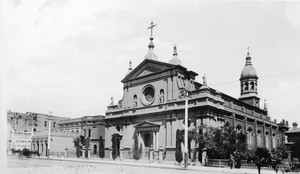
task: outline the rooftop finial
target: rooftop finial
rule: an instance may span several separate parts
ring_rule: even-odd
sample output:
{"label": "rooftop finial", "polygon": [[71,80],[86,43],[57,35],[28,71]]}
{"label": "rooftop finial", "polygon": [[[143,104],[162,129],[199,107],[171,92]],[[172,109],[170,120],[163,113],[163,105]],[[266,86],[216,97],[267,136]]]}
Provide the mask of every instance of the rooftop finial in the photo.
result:
{"label": "rooftop finial", "polygon": [[158,24],[153,24],[153,21],[151,21],[151,23],[150,27],[146,28],[149,29],[151,29],[151,35],[150,39],[152,42],[153,38],[153,28]]}
{"label": "rooftop finial", "polygon": [[264,110],[267,111],[268,110],[267,107],[266,99],[264,99]]}
{"label": "rooftop finial", "polygon": [[203,80],[203,86],[207,86],[207,82],[206,75],[204,73]]}
{"label": "rooftop finial", "polygon": [[133,70],[132,69],[132,61],[130,59],[129,64],[129,71]]}
{"label": "rooftop finial", "polygon": [[110,104],[111,106],[114,105],[114,100],[112,95],[111,98],[111,103]]}
{"label": "rooftop finial", "polygon": [[247,55],[250,55],[249,51],[250,47],[247,47]]}
{"label": "rooftop finial", "polygon": [[178,55],[177,52],[177,47],[175,43],[174,48],[173,56],[177,56]]}

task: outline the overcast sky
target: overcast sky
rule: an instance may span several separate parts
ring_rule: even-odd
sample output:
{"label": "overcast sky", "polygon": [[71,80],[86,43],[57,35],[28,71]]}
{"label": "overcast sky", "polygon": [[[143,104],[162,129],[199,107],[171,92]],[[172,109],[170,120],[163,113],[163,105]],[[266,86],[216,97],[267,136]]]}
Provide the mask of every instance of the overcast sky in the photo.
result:
{"label": "overcast sky", "polygon": [[134,68],[144,60],[144,56],[148,50],[150,32],[148,28],[152,19],[157,25],[154,30],[154,37],[155,51],[159,61],[168,62],[172,57],[173,44],[177,45],[179,59],[185,67],[200,74],[196,80],[202,84],[202,74],[206,74],[209,86],[236,98],[240,97],[240,86],[239,82],[240,74],[245,64],[246,53],[249,45],[253,64],[259,76],[258,85],[258,94],[261,99],[261,108],[266,98],[271,119],[297,121],[300,125],[300,116],[298,111],[300,104],[300,2],[281,2],[277,1],[261,2],[236,2],[174,1],[161,0],[155,1],[147,1],[77,0],[3,0],[1,19],[2,58],[1,63],[1,101],[3,109],[21,112],[30,112],[47,113],[52,110],[54,115],[70,117],[76,117],[88,115],[104,115],[112,95],[116,104],[123,96],[123,84],[120,82],[128,71],[128,61],[132,60]]}

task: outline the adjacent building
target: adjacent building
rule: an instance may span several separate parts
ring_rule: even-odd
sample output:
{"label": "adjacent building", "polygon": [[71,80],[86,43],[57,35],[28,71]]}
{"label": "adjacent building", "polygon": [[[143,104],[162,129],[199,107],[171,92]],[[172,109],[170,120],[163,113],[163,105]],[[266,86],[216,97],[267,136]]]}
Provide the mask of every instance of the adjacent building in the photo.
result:
{"label": "adjacent building", "polygon": [[65,132],[74,133],[78,134],[90,139],[90,155],[95,157],[99,156],[99,139],[101,135],[104,140],[105,138],[105,132],[104,134],[105,129],[105,125],[104,120],[105,116],[99,115],[95,115],[97,116],[85,116],[78,118],[71,119],[62,121],[59,124],[60,130]]}
{"label": "adjacent building", "polygon": [[[61,120],[65,120],[70,118],[55,116],[53,116],[49,114],[45,114],[29,112],[23,113],[18,112],[14,112],[9,110],[7,113],[7,150],[12,149],[18,149],[22,147],[18,147],[17,148],[20,137],[22,139],[28,139],[28,136],[33,135],[35,132],[48,130],[49,129],[50,117],[51,119],[51,129],[56,129],[58,128],[58,124]],[[26,144],[26,147],[33,147],[31,146],[27,146]],[[24,147],[25,147],[25,145],[21,146]]]}
{"label": "adjacent building", "polygon": [[40,155],[44,156],[48,156],[48,150],[49,125],[50,127],[50,155],[59,156],[64,156],[67,151],[69,156],[75,156],[75,150],[73,140],[77,137],[81,135],[85,136],[85,138],[90,137],[90,152],[92,156],[98,156],[99,148],[99,139],[101,135],[104,139],[105,134],[104,133],[105,129],[104,124],[104,116],[99,115],[93,116],[85,116],[73,119],[65,117],[54,116],[50,114],[44,114],[29,112],[23,113],[8,111],[7,114],[7,152],[11,149],[19,149],[28,148],[34,151],[38,151]]}

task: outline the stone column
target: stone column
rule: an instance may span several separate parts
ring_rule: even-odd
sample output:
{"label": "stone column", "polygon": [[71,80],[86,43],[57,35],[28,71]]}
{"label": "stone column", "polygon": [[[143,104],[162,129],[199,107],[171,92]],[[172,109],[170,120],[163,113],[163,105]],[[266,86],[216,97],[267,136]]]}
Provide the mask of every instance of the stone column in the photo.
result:
{"label": "stone column", "polygon": [[123,155],[124,149],[122,145],[120,148],[120,158],[121,162],[123,159]]}
{"label": "stone column", "polygon": [[88,159],[89,159],[91,155],[90,152],[91,154],[91,149],[89,147],[88,149]]}
{"label": "stone column", "polygon": [[291,160],[291,155],[292,151],[287,151],[288,155],[288,159],[289,163],[293,162]]}
{"label": "stone column", "polygon": [[68,156],[67,152],[68,154],[68,148],[66,146],[65,151],[64,157],[67,158]]}
{"label": "stone column", "polygon": [[154,160],[154,150],[152,144],[149,150],[150,156],[150,162],[151,164]]}
{"label": "stone column", "polygon": [[262,141],[263,146],[261,146],[267,148],[266,139],[266,131],[265,133],[266,129],[265,126],[265,122],[263,122],[263,135],[262,133],[263,139],[262,137],[263,143]]}
{"label": "stone column", "polygon": [[153,136],[152,134],[152,142],[153,140],[152,144],[152,148],[155,148],[155,143],[156,139],[155,136],[155,132],[152,132]]}
{"label": "stone column", "polygon": [[81,151],[81,158],[85,158],[85,150],[83,148]]}
{"label": "stone column", "polygon": [[160,148],[159,147],[159,144],[158,139],[159,141],[158,132],[157,130],[156,135],[156,149]]}
{"label": "stone column", "polygon": [[154,160],[158,160],[159,153],[158,149],[154,149]]}
{"label": "stone column", "polygon": [[110,160],[114,159],[112,157],[112,147],[110,147],[109,150],[109,160]]}
{"label": "stone column", "polygon": [[162,163],[163,161],[163,148],[164,147],[160,146],[159,151],[159,163]]}
{"label": "stone column", "polygon": [[254,146],[257,147],[258,147],[258,143],[257,134],[257,120],[255,120],[254,127],[254,138],[253,136],[254,140]]}

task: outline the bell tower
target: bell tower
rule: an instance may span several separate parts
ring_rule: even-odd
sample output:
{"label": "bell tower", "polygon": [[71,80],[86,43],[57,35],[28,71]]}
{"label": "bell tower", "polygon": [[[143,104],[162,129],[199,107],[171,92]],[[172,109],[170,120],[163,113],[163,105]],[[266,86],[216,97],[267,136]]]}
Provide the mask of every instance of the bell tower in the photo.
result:
{"label": "bell tower", "polygon": [[249,46],[248,49],[248,53],[247,53],[245,66],[242,71],[241,74],[240,79],[241,93],[241,97],[238,99],[244,102],[253,106],[259,107],[260,106],[259,103],[260,98],[256,95],[258,94],[257,89],[258,78],[257,73],[255,69],[252,65],[251,58],[249,51]]}

